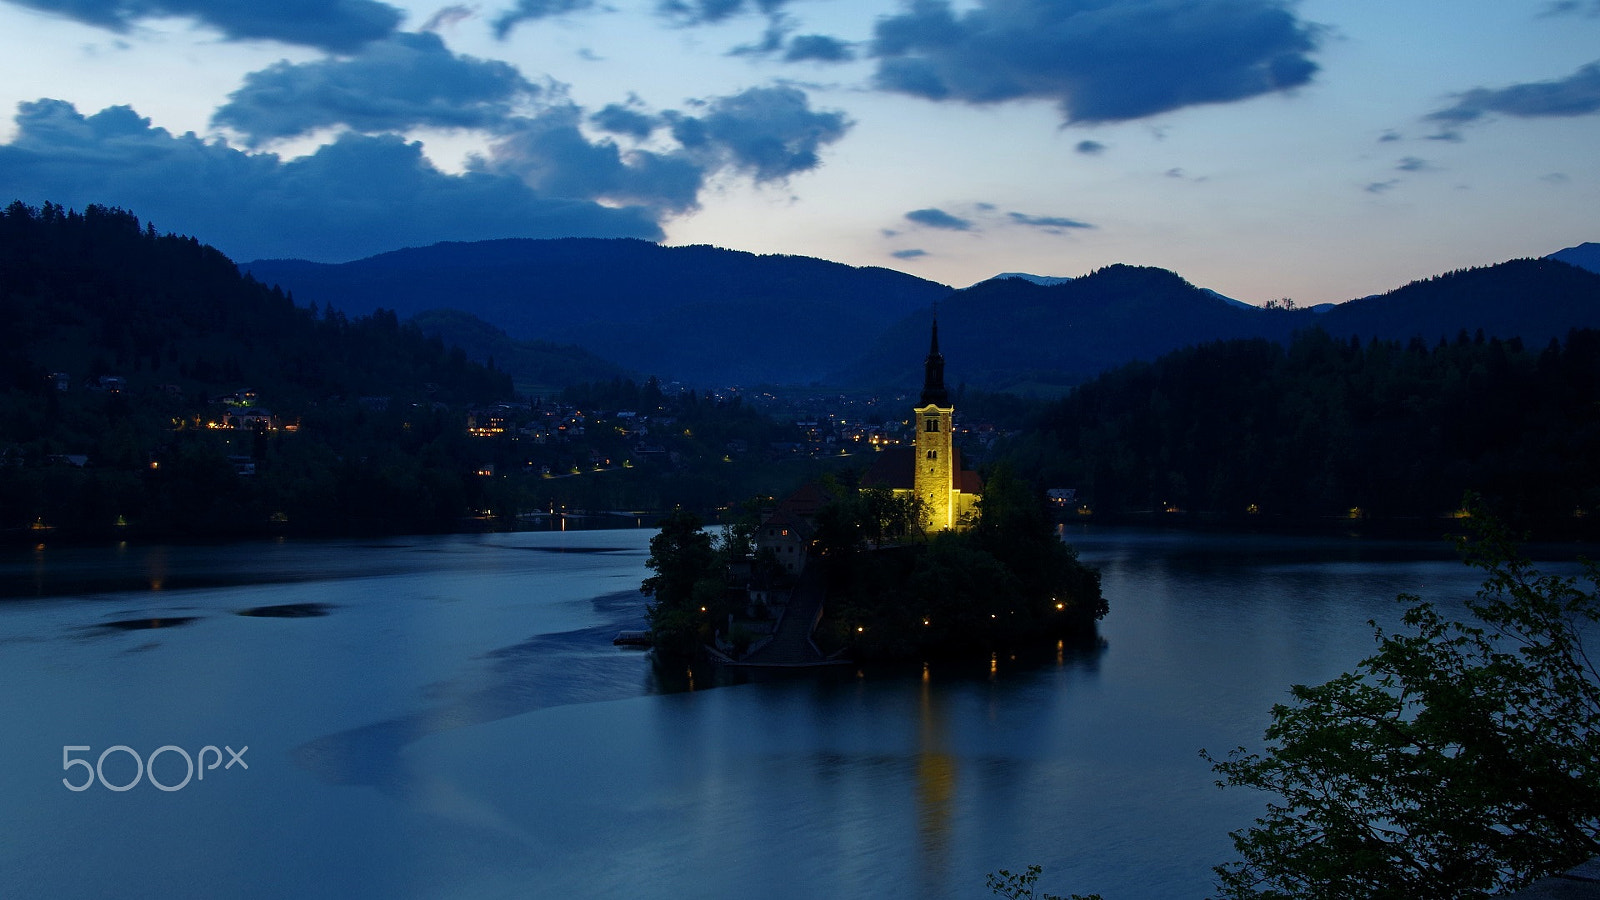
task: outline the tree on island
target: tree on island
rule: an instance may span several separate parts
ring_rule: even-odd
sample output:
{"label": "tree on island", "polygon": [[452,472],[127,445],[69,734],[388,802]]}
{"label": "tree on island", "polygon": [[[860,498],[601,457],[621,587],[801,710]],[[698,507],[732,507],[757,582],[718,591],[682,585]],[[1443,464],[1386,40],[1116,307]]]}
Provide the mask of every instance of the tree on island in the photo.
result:
{"label": "tree on island", "polygon": [[976,518],[963,530],[937,532],[930,536],[909,535],[891,546],[869,545],[864,536],[885,527],[867,518],[882,507],[863,495],[850,495],[818,513],[819,533],[863,536],[824,544],[822,556],[830,589],[823,639],[865,660],[963,656],[1090,634],[1107,609],[1096,571],[1078,561],[1075,551],[1058,537],[1041,493],[1002,465],[988,475]]}
{"label": "tree on island", "polygon": [[720,602],[725,584],[719,554],[701,519],[693,513],[680,508],[672,511],[660,524],[660,532],[650,540],[650,555],[645,564],[656,573],[642,581],[641,592],[654,600],[645,609],[653,645],[660,650],[690,656],[712,638],[710,610]]}
{"label": "tree on island", "polygon": [[1487,573],[1482,589],[1466,604],[1470,621],[1453,621],[1428,603],[1407,595],[1403,633],[1377,632],[1378,650],[1354,670],[1317,687],[1293,686],[1291,703],[1274,707],[1263,754],[1236,749],[1223,761],[1205,755],[1222,777],[1218,785],[1251,787],[1278,795],[1255,825],[1232,835],[1242,860],[1216,868],[1224,896],[1232,898],[1457,898],[1487,896],[1566,869],[1600,853],[1600,675],[1582,643],[1600,622],[1600,568],[1587,564],[1582,591],[1575,579],[1541,574],[1518,552],[1501,527],[1476,517],[1476,538],[1462,544],[1467,561]]}

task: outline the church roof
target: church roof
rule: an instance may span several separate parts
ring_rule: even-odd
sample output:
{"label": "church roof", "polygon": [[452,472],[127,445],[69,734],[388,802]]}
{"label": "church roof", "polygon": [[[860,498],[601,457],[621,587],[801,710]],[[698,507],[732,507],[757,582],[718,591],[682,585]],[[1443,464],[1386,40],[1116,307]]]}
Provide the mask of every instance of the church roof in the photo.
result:
{"label": "church roof", "polygon": [[911,490],[914,486],[915,447],[891,447],[878,453],[872,464],[862,476],[860,480],[861,486],[866,487]]}
{"label": "church roof", "polygon": [[934,405],[947,408],[950,404],[949,393],[944,383],[944,359],[939,350],[937,322],[936,317],[932,325],[930,349],[925,361],[925,381],[920,396],[920,406]]}
{"label": "church roof", "polygon": [[[914,447],[891,447],[878,453],[872,464],[862,476],[860,481],[861,487],[869,487],[908,490],[914,489],[916,452]],[[963,461],[960,449],[954,447],[952,463],[955,481],[954,487],[963,493],[982,494],[982,478],[978,472],[962,468]]]}
{"label": "church roof", "polygon": [[[956,475],[956,487],[961,493],[978,495],[982,493],[983,479],[978,471],[970,470],[957,470]],[[956,450],[956,465],[960,465],[960,451]]]}
{"label": "church roof", "polygon": [[831,495],[816,482],[808,482],[780,502],[769,516],[762,521],[763,526],[775,525],[793,528],[803,532],[808,532],[812,526],[816,514],[820,508],[832,499]]}

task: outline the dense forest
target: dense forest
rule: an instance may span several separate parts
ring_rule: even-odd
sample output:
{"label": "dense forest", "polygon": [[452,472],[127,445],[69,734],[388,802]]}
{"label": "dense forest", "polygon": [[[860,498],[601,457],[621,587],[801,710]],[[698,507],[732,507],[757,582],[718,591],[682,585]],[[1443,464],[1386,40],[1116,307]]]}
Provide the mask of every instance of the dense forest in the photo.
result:
{"label": "dense forest", "polygon": [[240,534],[272,528],[336,532],[363,527],[412,530],[448,527],[479,500],[480,486],[470,480],[460,406],[510,396],[510,380],[383,311],[357,319],[296,306],[290,297],[242,275],[224,255],[192,238],[159,234],[127,211],[91,206],[80,212],[14,203],[0,215],[0,316],[8,325],[0,358],[0,529],[9,534]]}
{"label": "dense forest", "polygon": [[[800,456],[774,460],[768,447],[797,440],[797,431],[751,409],[692,391],[663,392],[656,382],[635,383],[577,348],[512,342],[495,345],[518,370],[566,392],[533,400],[515,397],[512,378],[501,366],[471,362],[464,351],[384,308],[356,318],[330,308],[302,307],[278,287],[260,284],[216,250],[189,237],[161,234],[126,211],[92,205],[81,212],[15,203],[0,213],[0,314],[8,324],[0,351],[0,537],[15,540],[122,537],[224,537],[275,533],[338,534],[514,527],[520,514],[538,511],[665,509],[679,504],[709,511],[736,498],[786,491],[829,465]],[[455,331],[485,331],[482,323],[460,321]]]}
{"label": "dense forest", "polygon": [[1600,511],[1600,331],[1577,330],[1542,347],[1464,333],[1440,343],[1338,340],[1317,329],[1298,334],[1287,346],[1265,340],[1222,341],[1179,350],[1150,363],[1134,363],[1100,375],[1044,409],[1034,429],[1008,446],[1006,453],[1022,471],[1039,472],[1052,484],[1077,488],[1082,502],[1103,518],[1136,513],[1194,515],[1261,522],[1343,517],[1385,521],[1437,518],[1459,508],[1465,491],[1476,491],[1521,525],[1571,526]]}

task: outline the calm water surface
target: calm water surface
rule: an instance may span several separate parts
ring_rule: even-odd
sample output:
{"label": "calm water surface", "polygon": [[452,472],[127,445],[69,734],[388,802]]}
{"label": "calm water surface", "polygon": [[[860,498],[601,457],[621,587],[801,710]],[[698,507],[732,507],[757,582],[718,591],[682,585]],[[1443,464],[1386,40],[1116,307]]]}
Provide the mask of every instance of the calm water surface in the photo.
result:
{"label": "calm water surface", "polygon": [[[1248,824],[1262,798],[1217,788],[1198,751],[1257,744],[1270,707],[1292,682],[1320,681],[1346,670],[1372,647],[1368,620],[1396,621],[1398,591],[1444,600],[1470,595],[1480,580],[1441,544],[1200,535],[1110,529],[1069,533],[1084,559],[1101,567],[1110,605],[1099,648],[1030,664],[859,672],[719,685],[708,673],[655,672],[647,655],[609,645],[616,630],[642,626],[639,585],[651,532],[634,530],[190,547],[52,548],[0,552],[0,897],[275,897],[986,898],[985,873],[1040,863],[1049,892],[1101,892],[1110,900],[1206,897],[1213,865],[1231,858],[1227,832]],[[85,781],[83,765],[64,770],[63,746],[119,787],[139,775],[131,752],[149,758],[158,748],[247,747],[240,762],[166,793],[143,779],[126,791],[66,788]],[[178,785],[189,771],[180,752],[167,750],[150,769],[164,785]]]}

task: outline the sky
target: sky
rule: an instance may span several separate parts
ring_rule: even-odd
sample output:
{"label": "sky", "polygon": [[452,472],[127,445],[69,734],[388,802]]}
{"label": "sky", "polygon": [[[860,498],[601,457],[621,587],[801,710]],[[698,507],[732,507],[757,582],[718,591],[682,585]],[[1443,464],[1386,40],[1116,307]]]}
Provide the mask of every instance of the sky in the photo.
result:
{"label": "sky", "polygon": [[0,0],[0,203],[123,206],[164,232],[191,234],[239,260],[291,257],[336,262],[439,241],[524,237],[629,237],[885,266],[961,288],[1004,271],[1074,277],[1114,263],[1163,266],[1199,285],[1254,304],[1287,297],[1302,305],[1350,300],[1443,272],[1600,241],[1600,0],[468,0]]}

